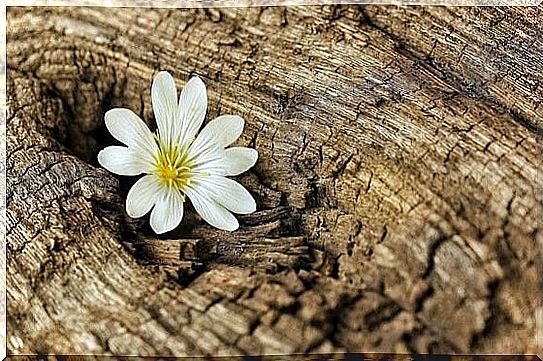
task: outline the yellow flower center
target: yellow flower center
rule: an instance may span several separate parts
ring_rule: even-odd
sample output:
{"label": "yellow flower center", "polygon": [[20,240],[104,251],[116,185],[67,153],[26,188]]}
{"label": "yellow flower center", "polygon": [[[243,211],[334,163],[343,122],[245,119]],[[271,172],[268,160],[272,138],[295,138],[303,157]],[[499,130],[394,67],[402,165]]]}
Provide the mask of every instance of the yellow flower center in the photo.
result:
{"label": "yellow flower center", "polygon": [[187,187],[190,183],[192,172],[192,165],[188,158],[185,150],[177,146],[170,147],[163,144],[159,144],[160,152],[156,160],[156,174],[165,186],[181,190]]}

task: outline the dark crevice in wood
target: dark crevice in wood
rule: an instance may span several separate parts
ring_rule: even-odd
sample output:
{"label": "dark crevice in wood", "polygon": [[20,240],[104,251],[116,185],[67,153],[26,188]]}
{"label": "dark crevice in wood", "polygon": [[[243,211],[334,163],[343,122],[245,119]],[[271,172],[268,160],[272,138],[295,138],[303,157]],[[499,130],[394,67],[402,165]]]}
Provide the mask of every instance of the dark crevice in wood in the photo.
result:
{"label": "dark crevice in wood", "polygon": [[482,89],[477,88],[458,79],[450,76],[436,64],[432,62],[431,57],[422,58],[418,55],[419,51],[413,51],[401,36],[390,31],[374,22],[371,16],[364,10],[365,5],[360,5],[358,8],[362,15],[363,23],[381,32],[391,39],[395,43],[396,49],[399,53],[404,55],[411,59],[437,77],[441,79],[458,92],[472,98],[486,102],[494,108],[506,113],[510,115],[513,120],[527,129],[534,134],[538,134],[542,132],[543,128],[520,112],[505,105],[497,99],[489,95]]}

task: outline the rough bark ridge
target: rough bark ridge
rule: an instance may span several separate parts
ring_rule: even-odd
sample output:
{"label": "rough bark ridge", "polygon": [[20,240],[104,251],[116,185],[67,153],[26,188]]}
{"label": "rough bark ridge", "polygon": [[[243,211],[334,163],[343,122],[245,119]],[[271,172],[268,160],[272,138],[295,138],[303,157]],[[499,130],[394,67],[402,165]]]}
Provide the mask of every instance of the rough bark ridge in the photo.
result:
{"label": "rough bark ridge", "polygon": [[[538,219],[542,191],[539,138],[543,121],[543,13],[542,8],[454,8],[434,7],[328,6],[283,8],[207,9],[10,8],[8,12],[7,222],[8,352],[89,353],[182,355],[351,351],[537,353],[535,314],[541,310],[538,280],[542,234]],[[246,118],[246,129],[238,144],[255,147],[261,155],[256,167],[238,179],[255,195],[260,211],[242,218],[238,233],[215,232],[189,211],[183,227],[162,240],[152,235],[144,220],[131,220],[124,215],[124,196],[134,179],[116,178],[96,165],[96,151],[114,142],[104,129],[103,113],[116,105],[131,108],[153,124],[149,87],[155,71],[169,70],[181,85],[195,72],[207,83],[210,103],[208,118],[229,112]]]}

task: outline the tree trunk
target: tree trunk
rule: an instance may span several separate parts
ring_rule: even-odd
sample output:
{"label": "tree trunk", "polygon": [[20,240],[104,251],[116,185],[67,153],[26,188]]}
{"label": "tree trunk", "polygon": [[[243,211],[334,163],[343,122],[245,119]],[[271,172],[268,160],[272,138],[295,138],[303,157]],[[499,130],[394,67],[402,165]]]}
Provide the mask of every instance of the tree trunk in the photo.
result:
{"label": "tree trunk", "polygon": [[[202,9],[76,8],[9,8],[7,15],[7,253],[8,353],[73,353],[161,355],[244,354],[347,351],[471,353],[539,353],[536,335],[542,312],[539,289],[542,191],[540,138],[543,124],[543,8],[466,8],[366,6],[309,6]],[[124,215],[124,199],[135,178],[116,177],[97,165],[96,153],[114,142],[103,124],[104,112],[114,107],[129,107],[154,126],[149,87],[157,70],[170,70],[180,89],[192,74],[199,74],[207,85],[209,100],[208,120],[220,114],[241,114],[247,123],[238,144],[257,148],[260,158],[255,168],[237,178],[257,198],[258,212],[240,218],[241,230],[231,233],[214,230],[189,209],[181,227],[166,238],[154,236],[145,219],[133,220]]]}

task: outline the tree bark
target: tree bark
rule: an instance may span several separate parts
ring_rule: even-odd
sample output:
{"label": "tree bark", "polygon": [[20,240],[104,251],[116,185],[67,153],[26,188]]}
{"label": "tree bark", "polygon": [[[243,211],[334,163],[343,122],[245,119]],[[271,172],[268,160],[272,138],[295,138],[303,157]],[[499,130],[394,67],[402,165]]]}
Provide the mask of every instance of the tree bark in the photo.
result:
{"label": "tree bark", "polygon": [[[538,353],[536,314],[542,315],[539,289],[541,266],[541,146],[543,86],[543,8],[467,8],[367,6],[310,6],[206,9],[71,8],[8,8],[7,17],[7,250],[8,353],[74,353],[160,355],[212,355],[343,351],[473,353]],[[201,76],[207,85],[209,101],[207,120],[221,114],[240,114],[246,121],[246,129],[237,144],[258,149],[258,165],[238,179],[257,198],[258,212],[240,218],[240,230],[232,233],[215,231],[189,209],[182,226],[163,239],[152,234],[145,219],[133,220],[124,215],[124,198],[134,178],[115,177],[97,165],[96,153],[115,142],[104,127],[103,114],[113,107],[129,107],[154,126],[149,87],[157,70],[170,70],[180,88],[193,73]]]}

